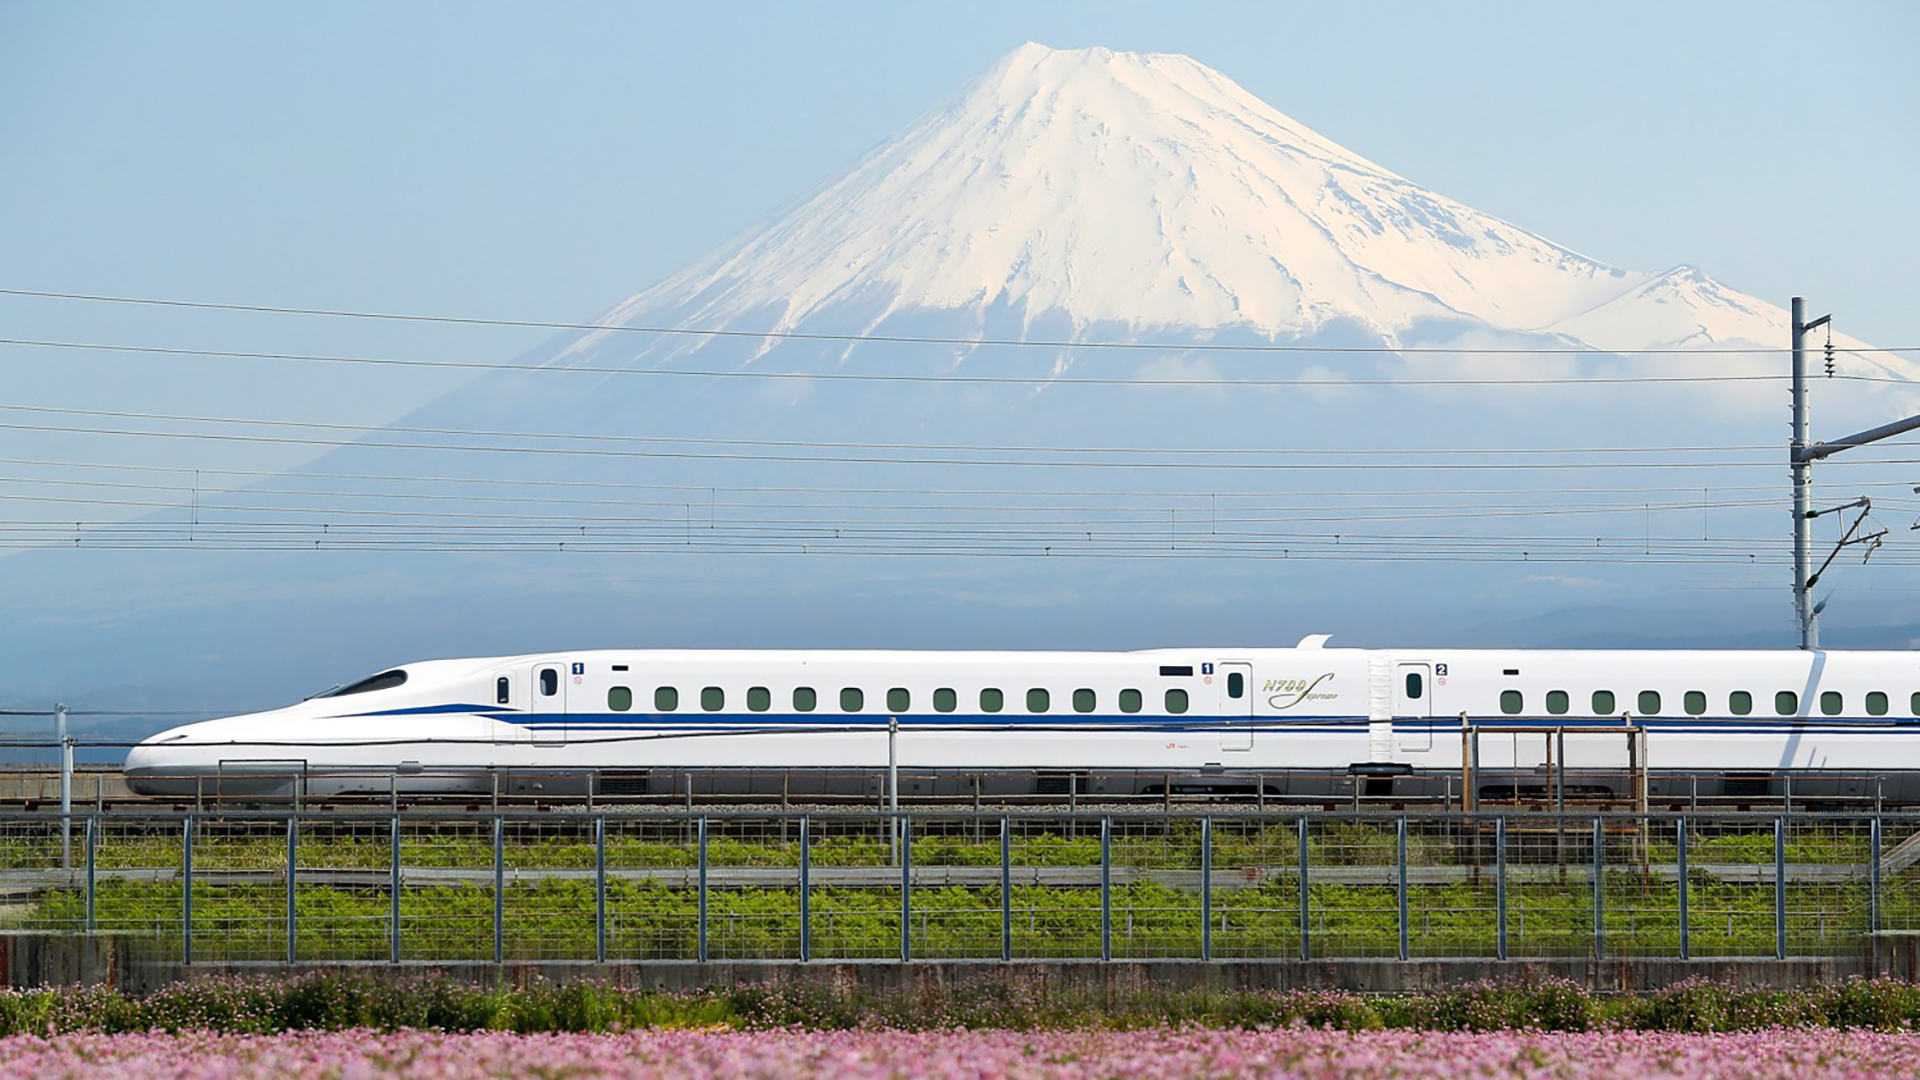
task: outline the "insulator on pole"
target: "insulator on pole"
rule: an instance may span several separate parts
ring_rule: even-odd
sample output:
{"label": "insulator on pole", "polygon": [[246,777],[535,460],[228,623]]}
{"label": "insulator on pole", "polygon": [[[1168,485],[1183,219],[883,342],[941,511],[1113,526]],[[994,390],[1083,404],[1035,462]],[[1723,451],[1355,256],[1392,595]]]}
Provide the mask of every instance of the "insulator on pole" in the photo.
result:
{"label": "insulator on pole", "polygon": [[1831,324],[1829,323],[1827,329],[1826,339],[1824,347],[1826,377],[1830,379],[1835,376],[1835,360],[1834,349],[1831,334]]}

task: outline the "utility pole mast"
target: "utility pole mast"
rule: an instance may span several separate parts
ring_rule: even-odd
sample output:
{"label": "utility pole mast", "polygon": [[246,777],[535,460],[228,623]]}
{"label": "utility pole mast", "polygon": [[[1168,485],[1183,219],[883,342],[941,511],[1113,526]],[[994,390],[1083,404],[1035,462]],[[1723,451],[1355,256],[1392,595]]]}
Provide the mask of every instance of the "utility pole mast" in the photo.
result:
{"label": "utility pole mast", "polygon": [[[1804,345],[1806,332],[1829,323],[1829,314],[1804,323],[1804,300],[1794,296],[1791,305],[1792,333],[1792,424],[1789,456],[1793,491],[1794,547],[1794,598],[1800,633],[1800,649],[1813,650],[1818,648],[1817,614],[1809,592],[1820,574],[1810,572],[1810,525],[1812,518],[1824,512],[1811,510],[1811,464],[1840,452],[1920,428],[1920,414],[1828,442],[1808,443]],[[1843,537],[1841,547],[1853,542]]]}
{"label": "utility pole mast", "polygon": [[1790,459],[1792,492],[1794,600],[1802,650],[1815,650],[1818,645],[1817,614],[1813,609],[1810,593],[1810,543],[1811,459],[1807,456],[1808,422],[1805,377],[1805,336],[1807,331],[1828,322],[1831,316],[1822,316],[1811,324],[1804,323],[1804,299],[1794,296],[1791,303],[1791,414]]}

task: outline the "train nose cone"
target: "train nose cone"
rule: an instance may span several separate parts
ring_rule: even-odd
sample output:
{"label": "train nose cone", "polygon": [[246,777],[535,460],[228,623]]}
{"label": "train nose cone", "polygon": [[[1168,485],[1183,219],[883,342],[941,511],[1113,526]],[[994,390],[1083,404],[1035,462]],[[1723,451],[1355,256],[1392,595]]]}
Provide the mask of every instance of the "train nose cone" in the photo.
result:
{"label": "train nose cone", "polygon": [[181,770],[178,762],[169,760],[180,756],[166,751],[161,744],[182,738],[181,729],[174,729],[146,739],[129,750],[122,769],[124,779],[129,790],[139,795],[154,796],[175,794],[191,788],[191,783]]}

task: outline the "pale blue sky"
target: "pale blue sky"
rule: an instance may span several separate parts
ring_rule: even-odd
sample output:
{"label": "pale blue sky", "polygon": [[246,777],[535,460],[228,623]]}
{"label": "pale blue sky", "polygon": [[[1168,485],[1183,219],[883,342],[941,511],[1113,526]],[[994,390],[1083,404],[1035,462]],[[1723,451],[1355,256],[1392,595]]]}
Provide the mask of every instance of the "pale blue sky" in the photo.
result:
{"label": "pale blue sky", "polygon": [[[695,259],[826,178],[1023,42],[1188,53],[1341,144],[1433,189],[1609,263],[1645,271],[1693,262],[1729,286],[1782,304],[1799,292],[1852,334],[1882,346],[1920,346],[1912,266],[1919,243],[1920,7],[1902,2],[1814,6],[1787,3],[889,4],[108,3],[0,1],[0,286],[266,304],[574,321],[588,318]],[[454,387],[449,373],[130,359],[0,348],[0,403],[381,422]],[[511,360],[544,333],[390,326],[102,307],[0,297],[0,335],[201,347]],[[809,596],[688,618],[678,640],[706,644],[785,644],[819,637]],[[972,643],[1166,644],[1099,633],[1121,611],[1075,600],[1009,629],[996,611],[975,618]],[[207,447],[58,442],[43,433],[0,430],[0,457],[57,456],[199,468]],[[269,697],[321,676],[295,642],[280,672],[266,623],[227,626],[226,634],[266,658],[245,692]],[[64,694],[85,680],[94,630],[40,643],[59,670],[14,692]],[[828,636],[840,644],[886,644],[918,616],[877,604]],[[393,627],[425,653],[469,646],[456,629]],[[404,657],[396,644],[327,660],[327,678]],[[1271,620],[1270,634],[1346,628],[1312,610]],[[211,667],[226,644],[153,623]],[[305,453],[284,448],[247,451],[253,468],[287,468]],[[1361,613],[1358,628],[1386,641],[1393,612]],[[1784,628],[1784,585],[1764,600]],[[1862,589],[1913,578],[1857,576]],[[1360,565],[1353,580],[1373,583],[1384,572]],[[1176,619],[1154,635],[1196,634]]]}
{"label": "pale blue sky", "polygon": [[[1640,270],[1693,261],[1732,286],[1780,302],[1800,291],[1868,341],[1910,345],[1920,334],[1909,300],[1920,219],[1911,191],[1920,167],[1920,7],[1898,2],[1821,6],[1774,3],[913,4],[9,3],[0,4],[0,201],[0,285],[576,320],[660,278],[841,167],[1022,41],[1189,53],[1341,143],[1435,189],[1604,260]],[[0,302],[7,321],[54,331],[115,326],[97,311]],[[491,356],[511,356],[526,340],[489,333],[470,342]],[[316,346],[342,332],[311,326]]]}

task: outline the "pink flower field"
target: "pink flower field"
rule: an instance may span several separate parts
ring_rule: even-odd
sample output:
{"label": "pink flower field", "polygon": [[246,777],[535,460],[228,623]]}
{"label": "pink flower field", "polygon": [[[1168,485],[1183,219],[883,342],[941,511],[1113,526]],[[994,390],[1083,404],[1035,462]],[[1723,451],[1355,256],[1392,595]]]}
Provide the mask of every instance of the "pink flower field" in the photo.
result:
{"label": "pink flower field", "polygon": [[0,1076],[39,1078],[297,1078],[644,1077],[984,1078],[989,1077],[1133,1078],[1246,1077],[1374,1078],[1537,1077],[1569,1078],[1689,1077],[1767,1080],[1821,1076],[1853,1078],[1906,1077],[1920,1074],[1920,1034],[1788,1028],[1720,1035],[1619,1032],[1564,1034],[1529,1032],[1478,1033],[1393,1031],[1354,1034],[1299,1028],[1256,1031],[1177,1029],[1088,1032],[943,1031],[759,1032],[660,1030],[607,1035],[348,1031],[273,1036],[196,1034],[78,1035],[0,1038]]}

